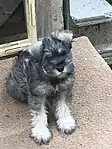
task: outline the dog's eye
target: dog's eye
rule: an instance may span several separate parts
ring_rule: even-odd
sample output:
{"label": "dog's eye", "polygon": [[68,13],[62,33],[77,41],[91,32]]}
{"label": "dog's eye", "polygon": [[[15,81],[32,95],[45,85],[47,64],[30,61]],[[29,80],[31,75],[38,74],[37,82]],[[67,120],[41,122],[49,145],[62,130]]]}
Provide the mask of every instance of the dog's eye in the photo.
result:
{"label": "dog's eye", "polygon": [[47,60],[50,60],[51,59],[51,55],[49,54],[45,56],[46,61]]}

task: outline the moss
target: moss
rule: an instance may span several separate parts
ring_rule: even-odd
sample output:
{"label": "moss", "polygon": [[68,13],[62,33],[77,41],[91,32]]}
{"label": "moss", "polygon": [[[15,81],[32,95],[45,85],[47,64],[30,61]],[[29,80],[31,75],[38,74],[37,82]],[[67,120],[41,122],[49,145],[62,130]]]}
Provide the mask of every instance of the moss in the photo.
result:
{"label": "moss", "polygon": [[108,0],[106,1],[112,5],[112,0]]}

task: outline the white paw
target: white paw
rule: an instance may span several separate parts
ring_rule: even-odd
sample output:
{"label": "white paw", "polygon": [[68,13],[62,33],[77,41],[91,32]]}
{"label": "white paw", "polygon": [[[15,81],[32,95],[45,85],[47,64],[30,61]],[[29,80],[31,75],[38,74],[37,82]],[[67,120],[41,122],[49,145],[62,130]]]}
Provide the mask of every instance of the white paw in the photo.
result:
{"label": "white paw", "polygon": [[42,127],[44,128],[40,127],[40,128],[36,126],[33,128],[32,127],[31,133],[31,137],[34,138],[35,141],[40,144],[48,144],[50,141],[52,137],[50,130],[46,127]]}
{"label": "white paw", "polygon": [[75,130],[76,126],[75,120],[74,120],[72,116],[70,116],[60,119],[57,120],[58,129],[62,132],[64,132],[66,134],[70,134]]}

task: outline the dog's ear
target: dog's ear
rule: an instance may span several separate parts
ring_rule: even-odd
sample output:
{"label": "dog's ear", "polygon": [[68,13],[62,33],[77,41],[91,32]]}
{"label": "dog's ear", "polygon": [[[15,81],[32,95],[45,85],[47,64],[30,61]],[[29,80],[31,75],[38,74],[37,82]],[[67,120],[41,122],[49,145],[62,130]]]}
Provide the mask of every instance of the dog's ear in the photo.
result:
{"label": "dog's ear", "polygon": [[69,30],[66,30],[62,31],[57,31],[52,33],[51,35],[56,38],[57,38],[67,44],[70,44],[72,41],[73,37],[73,33]]}
{"label": "dog's ear", "polygon": [[43,53],[45,48],[45,50],[51,46],[52,42],[50,37],[46,37],[45,38],[44,37],[42,41],[42,45]]}
{"label": "dog's ear", "polygon": [[36,42],[31,44],[28,48],[29,53],[39,62],[41,60],[42,54],[42,39]]}

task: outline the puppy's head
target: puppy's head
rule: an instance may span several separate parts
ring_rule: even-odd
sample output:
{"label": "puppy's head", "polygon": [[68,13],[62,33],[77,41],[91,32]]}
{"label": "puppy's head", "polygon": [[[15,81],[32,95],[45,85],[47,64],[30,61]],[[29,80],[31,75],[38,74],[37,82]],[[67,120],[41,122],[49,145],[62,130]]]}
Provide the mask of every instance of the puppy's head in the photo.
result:
{"label": "puppy's head", "polygon": [[71,50],[72,46],[71,42],[72,42],[73,35],[70,31],[66,31],[58,32],[58,31],[56,32],[51,34],[51,36],[43,39],[42,41],[41,56],[41,62],[42,68],[45,74],[51,77],[57,77],[61,78],[65,77],[70,74],[73,73],[74,69],[74,66],[72,61],[72,57]]}

